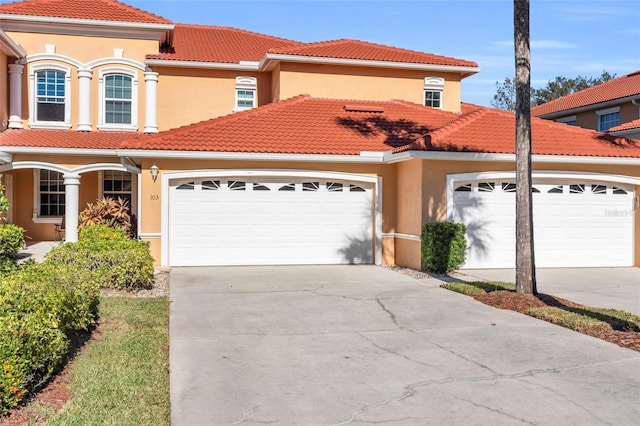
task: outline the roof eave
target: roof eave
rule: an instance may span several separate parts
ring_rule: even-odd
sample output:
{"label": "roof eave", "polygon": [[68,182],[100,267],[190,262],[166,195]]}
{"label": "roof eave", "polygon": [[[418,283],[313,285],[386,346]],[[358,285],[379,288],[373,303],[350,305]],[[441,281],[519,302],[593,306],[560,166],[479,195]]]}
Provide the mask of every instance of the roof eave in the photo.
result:
{"label": "roof eave", "polygon": [[165,59],[145,59],[144,64],[151,67],[156,66],[168,67],[189,68],[212,69],[234,70],[243,71],[259,71],[259,62],[244,61],[237,63],[222,63],[216,62],[194,61],[175,60]]}
{"label": "roof eave", "polygon": [[95,156],[95,155],[104,156],[117,156],[117,149],[102,149],[94,148],[96,149],[84,148],[61,148],[43,147],[21,146],[0,146],[0,153],[4,153],[9,155],[16,154],[43,154],[66,155]]}
{"label": "roof eave", "polygon": [[[393,162],[404,161],[408,159],[423,159],[438,160],[461,161],[481,161],[504,162],[515,162],[515,154],[468,152],[426,151],[407,151],[390,155],[389,162]],[[581,156],[563,155],[548,155],[534,154],[532,157],[532,163],[540,163],[555,164],[559,163],[572,164],[625,165],[629,165],[640,166],[640,158],[628,157]]]}
{"label": "roof eave", "polygon": [[0,49],[6,54],[17,58],[21,58],[26,57],[27,53],[25,49],[14,41],[0,28]]}
{"label": "roof eave", "polygon": [[175,27],[173,23],[152,23],[97,20],[40,16],[0,14],[0,23],[5,31],[17,31],[41,33],[57,33],[75,35],[104,36],[122,36],[141,39],[146,39],[162,41],[166,40]]}
{"label": "roof eave", "polygon": [[271,71],[278,62],[295,62],[319,64],[358,66],[384,68],[393,68],[428,71],[460,73],[462,78],[472,75],[480,71],[480,67],[430,64],[426,64],[399,62],[368,60],[321,57],[317,57],[294,55],[267,53],[264,58],[260,61],[260,70]]}
{"label": "roof eave", "polygon": [[581,106],[579,107],[561,110],[539,115],[535,115],[535,117],[545,119],[552,119],[575,114],[587,111],[602,109],[609,107],[618,105],[635,99],[640,101],[640,93],[635,94],[602,102]]}

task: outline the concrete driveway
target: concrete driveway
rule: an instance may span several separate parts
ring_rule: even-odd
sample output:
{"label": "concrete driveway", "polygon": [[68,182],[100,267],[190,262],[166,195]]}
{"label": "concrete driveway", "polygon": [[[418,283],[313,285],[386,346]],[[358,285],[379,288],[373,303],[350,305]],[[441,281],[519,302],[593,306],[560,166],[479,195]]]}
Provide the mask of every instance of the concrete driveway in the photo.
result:
{"label": "concrete driveway", "polygon": [[[538,292],[552,295],[570,300],[574,302],[597,307],[613,308],[640,315],[640,268],[539,268],[536,272]],[[462,270],[454,276],[466,280],[482,280],[515,282],[515,269],[486,269],[484,270]]]}
{"label": "concrete driveway", "polygon": [[173,426],[241,424],[316,425],[375,424],[412,425],[617,424],[636,424],[640,415],[640,353],[508,311],[494,309],[464,296],[438,288],[439,282],[434,279],[417,280],[377,266],[293,266],[269,267],[174,268],[171,275],[170,357],[171,369],[171,417]]}

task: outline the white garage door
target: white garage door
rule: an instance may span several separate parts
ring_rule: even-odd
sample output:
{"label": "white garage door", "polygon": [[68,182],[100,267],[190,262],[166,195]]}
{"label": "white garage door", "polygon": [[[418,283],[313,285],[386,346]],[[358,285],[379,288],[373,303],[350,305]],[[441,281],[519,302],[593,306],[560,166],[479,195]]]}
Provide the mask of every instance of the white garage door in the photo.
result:
{"label": "white garage door", "polygon": [[[633,190],[626,187],[595,183],[570,182],[572,183],[534,184],[533,197],[535,247],[536,265],[542,267],[574,267],[633,266]],[[464,268],[513,268],[515,264],[515,183],[486,181],[455,185],[453,196],[453,220],[466,224],[469,249]]]}
{"label": "white garage door", "polygon": [[373,263],[373,189],[371,184],[334,180],[292,178],[285,180],[270,178],[252,178],[219,178],[173,181],[170,186],[169,217],[169,261],[172,266],[311,264]]}

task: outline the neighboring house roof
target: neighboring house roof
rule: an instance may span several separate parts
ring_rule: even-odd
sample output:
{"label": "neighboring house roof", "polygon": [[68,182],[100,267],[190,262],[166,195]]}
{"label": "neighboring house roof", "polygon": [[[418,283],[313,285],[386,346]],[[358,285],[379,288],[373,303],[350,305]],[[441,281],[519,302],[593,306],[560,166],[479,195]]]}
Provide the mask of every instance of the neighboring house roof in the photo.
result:
{"label": "neighboring house roof", "polygon": [[477,63],[469,61],[388,46],[355,40],[341,39],[314,43],[310,43],[295,47],[270,48],[269,53],[298,56],[330,58],[377,61],[422,64],[469,67],[478,67]]}
{"label": "neighboring house roof", "polygon": [[95,149],[113,150],[119,148],[123,141],[137,137],[136,135],[128,132],[80,132],[72,130],[19,129],[8,129],[0,133],[0,150],[5,147],[51,148],[66,149]]}
{"label": "neighboring house roof", "polygon": [[632,97],[636,96],[640,96],[640,70],[634,72],[598,85],[574,93],[551,101],[535,107],[531,109],[532,116],[543,117],[549,115],[558,116],[564,113],[570,113],[576,110],[608,102]]}
{"label": "neighboring house roof", "polygon": [[[515,150],[515,121],[513,113],[467,104],[462,108],[468,113],[456,114],[402,101],[362,101],[313,98],[307,95],[297,97],[251,110],[198,123],[122,143],[123,149],[179,151],[357,155],[362,151],[390,151],[399,152],[412,150],[514,154]],[[640,142],[539,119],[532,119],[533,153],[543,155],[618,157],[640,158]]]}
{"label": "neighboring house roof", "polygon": [[34,16],[79,19],[107,21],[129,22],[159,24],[171,24],[170,20],[114,0],[24,0],[0,5],[0,15],[11,15]]}
{"label": "neighboring house roof", "polygon": [[241,61],[260,61],[270,48],[301,45],[303,43],[228,27],[176,24],[173,36],[173,47],[163,48],[159,54],[146,55],[146,59],[227,63],[237,63]]}
{"label": "neighboring house roof", "polygon": [[640,119],[637,119],[630,122],[624,123],[620,125],[613,127],[609,128],[608,132],[610,133],[624,131],[637,129],[640,130]]}

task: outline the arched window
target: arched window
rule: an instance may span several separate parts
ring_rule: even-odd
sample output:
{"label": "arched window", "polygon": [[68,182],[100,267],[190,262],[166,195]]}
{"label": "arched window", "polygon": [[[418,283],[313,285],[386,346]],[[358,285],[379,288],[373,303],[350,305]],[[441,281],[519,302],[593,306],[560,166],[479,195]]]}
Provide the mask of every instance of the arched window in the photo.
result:
{"label": "arched window", "polygon": [[441,109],[442,107],[444,84],[444,78],[438,77],[426,77],[424,84],[424,105],[433,107]]}
{"label": "arched window", "polygon": [[66,129],[70,128],[70,76],[71,70],[67,67],[54,64],[39,64],[30,67],[30,88],[32,96],[30,106],[30,115],[29,126],[35,128],[61,128]]}
{"label": "arched window", "polygon": [[105,92],[104,97],[104,124],[132,124],[132,102],[133,98],[132,91],[132,77],[120,74],[113,74],[105,76],[104,88]]}
{"label": "arched window", "polygon": [[251,109],[257,106],[257,82],[255,77],[241,76],[236,78],[236,99],[234,111],[235,112]]}

